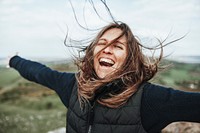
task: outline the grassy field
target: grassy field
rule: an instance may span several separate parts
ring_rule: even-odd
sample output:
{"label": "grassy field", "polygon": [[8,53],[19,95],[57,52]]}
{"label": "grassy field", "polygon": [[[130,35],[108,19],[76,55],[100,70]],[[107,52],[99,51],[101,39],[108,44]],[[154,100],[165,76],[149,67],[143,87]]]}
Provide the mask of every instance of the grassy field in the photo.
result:
{"label": "grassy field", "polygon": [[9,69],[1,67],[0,68],[0,88],[7,86],[10,84],[12,84],[12,83],[17,81],[20,77],[18,73],[14,70],[13,69]]}
{"label": "grassy field", "polygon": [[[47,133],[48,131],[56,129],[61,127],[65,127],[66,123],[66,111],[67,111],[54,91],[48,89],[42,86],[28,81],[20,77],[18,73],[12,69],[8,69],[0,67],[0,133]],[[158,74],[152,82],[153,82],[173,87],[184,90],[191,91],[200,91],[200,64],[188,64],[174,63],[173,65],[162,72]],[[59,64],[55,65],[49,65],[54,69],[61,71],[76,71],[72,64]]]}
{"label": "grassy field", "polygon": [[[62,127],[66,126],[66,115],[67,109],[63,105],[55,92],[47,88],[37,84],[28,81],[24,79],[13,69],[9,69],[0,67],[0,133],[45,133],[52,130]],[[53,68],[62,71],[65,66],[70,71],[74,71],[70,65],[62,64],[57,65],[49,65]]]}
{"label": "grassy field", "polygon": [[200,87],[200,64],[188,64],[173,62],[172,65],[171,65],[157,74],[153,80],[153,82],[158,83],[164,85],[170,86],[176,89],[192,91],[199,91]]}

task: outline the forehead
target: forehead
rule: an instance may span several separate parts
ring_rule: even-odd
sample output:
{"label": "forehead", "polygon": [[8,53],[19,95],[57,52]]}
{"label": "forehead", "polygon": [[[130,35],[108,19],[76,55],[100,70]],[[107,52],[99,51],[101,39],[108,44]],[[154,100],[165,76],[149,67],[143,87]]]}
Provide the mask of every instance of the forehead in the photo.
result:
{"label": "forehead", "polygon": [[[100,39],[104,39],[108,41],[111,41],[115,39],[121,35],[122,31],[121,29],[117,28],[113,28],[108,30],[100,37]],[[124,34],[122,37],[117,40],[124,43],[125,43],[127,39],[126,38]]]}

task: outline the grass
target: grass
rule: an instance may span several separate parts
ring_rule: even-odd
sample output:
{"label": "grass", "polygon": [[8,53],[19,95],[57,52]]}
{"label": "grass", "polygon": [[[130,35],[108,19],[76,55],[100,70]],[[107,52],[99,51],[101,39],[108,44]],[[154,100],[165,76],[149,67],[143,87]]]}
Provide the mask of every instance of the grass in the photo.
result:
{"label": "grass", "polygon": [[10,84],[11,84],[19,79],[20,77],[18,73],[17,71],[16,73],[16,71],[12,69],[8,69],[6,68],[0,67],[0,88],[2,88]]}
{"label": "grass", "polygon": [[[66,109],[62,103],[57,95],[53,91],[46,88],[42,86],[28,81],[20,77],[16,71],[12,69],[8,69],[0,67],[0,133],[46,133],[49,131],[54,130],[61,127],[65,127],[66,123]],[[182,88],[182,82],[191,83],[195,82],[198,86],[199,91],[200,89],[200,69],[199,64],[185,64],[175,63],[174,66],[165,71],[158,74],[153,81],[154,82],[165,85],[173,87]],[[59,64],[55,65],[51,65],[51,67],[57,70],[62,71],[76,71],[73,65],[69,64]]]}
{"label": "grass", "polygon": [[[34,83],[29,82],[24,80],[24,84],[26,84],[26,88],[23,88],[24,85],[20,85],[21,88],[17,87],[13,89],[3,93],[0,98],[0,103],[1,101],[0,108],[1,108],[0,113],[0,133],[28,133],[26,132],[35,133],[46,133],[51,130],[54,130],[58,128],[63,127],[66,125],[66,114],[67,110],[63,105],[58,97],[54,92]],[[37,87],[39,88],[34,88]]]}
{"label": "grass", "polygon": [[174,62],[172,66],[163,71],[159,72],[153,81],[154,82],[169,86],[174,87],[178,89],[179,89],[185,86],[181,85],[184,82],[197,84],[198,88],[199,89],[200,89],[200,85],[199,87],[200,81],[200,65],[198,64],[188,64],[178,63]]}
{"label": "grass", "polygon": [[[13,69],[9,69],[0,67],[0,133],[25,133],[29,132],[30,133],[46,133],[49,131],[54,130],[61,127],[65,127],[66,123],[66,114],[67,110],[64,106],[59,98],[55,93],[55,92],[43,86],[28,81],[24,79]],[[73,71],[77,70],[72,65],[64,64],[60,64],[56,65],[51,65],[52,68],[62,71]]]}
{"label": "grass", "polygon": [[48,131],[56,129],[64,126],[65,125],[66,117],[66,111],[63,107],[63,109],[59,109],[59,112],[57,109],[45,110],[39,110],[41,111],[26,108],[22,108],[18,106],[11,106],[8,104],[1,104],[0,107],[1,108],[0,115],[0,132],[3,133],[28,133],[26,132],[33,133],[47,133]]}

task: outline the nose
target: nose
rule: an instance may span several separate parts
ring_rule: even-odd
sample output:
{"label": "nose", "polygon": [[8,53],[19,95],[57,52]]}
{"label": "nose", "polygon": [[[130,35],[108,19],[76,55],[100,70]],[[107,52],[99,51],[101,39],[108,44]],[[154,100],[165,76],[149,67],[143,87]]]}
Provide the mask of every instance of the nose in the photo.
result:
{"label": "nose", "polygon": [[107,54],[112,54],[113,53],[113,49],[111,44],[110,46],[108,46],[102,51]]}

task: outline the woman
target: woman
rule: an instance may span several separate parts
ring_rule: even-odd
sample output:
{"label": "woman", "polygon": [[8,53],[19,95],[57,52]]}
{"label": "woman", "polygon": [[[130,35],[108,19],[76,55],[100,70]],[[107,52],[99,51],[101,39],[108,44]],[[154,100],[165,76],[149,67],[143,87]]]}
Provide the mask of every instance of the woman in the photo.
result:
{"label": "woman", "polygon": [[104,28],[97,36],[87,48],[85,55],[77,64],[79,69],[79,73],[63,73],[55,71],[39,63],[27,60],[17,56],[12,57],[9,64],[18,71],[25,78],[48,87],[56,91],[63,103],[68,108],[67,119],[67,132],[70,133],[146,133],[158,133],[169,124],[176,121],[200,122],[200,93],[196,93],[184,92],[149,83],[148,80],[152,79],[158,70],[158,64],[162,57],[162,49],[159,59],[152,62],[142,53],[142,46],[133,35],[131,29],[124,23],[112,23]]}

